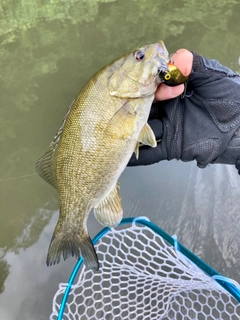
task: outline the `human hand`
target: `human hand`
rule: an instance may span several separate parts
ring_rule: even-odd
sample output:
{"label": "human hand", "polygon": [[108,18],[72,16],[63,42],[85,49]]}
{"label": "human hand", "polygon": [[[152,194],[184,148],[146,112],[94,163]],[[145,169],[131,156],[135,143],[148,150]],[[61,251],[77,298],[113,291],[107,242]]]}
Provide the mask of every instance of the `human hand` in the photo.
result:
{"label": "human hand", "polygon": [[[161,140],[163,133],[163,126],[161,118],[162,114],[159,104],[156,102],[166,100],[173,99],[179,96],[183,93],[185,89],[185,85],[181,84],[177,86],[169,86],[163,83],[161,83],[158,87],[155,93],[155,97],[154,101],[149,118],[148,122],[152,129],[155,135],[157,141]],[[139,159],[136,159],[134,153],[128,165],[128,166],[145,165],[152,164],[161,160],[165,159],[166,151],[162,152],[162,146],[161,141],[155,149],[151,148],[147,146],[142,146],[140,149]],[[191,73],[193,60],[193,54],[189,51],[185,49],[180,49],[170,57],[171,59],[185,77]]]}
{"label": "human hand", "polygon": [[148,123],[152,128],[158,142],[156,149],[145,146],[141,147],[139,153],[139,159],[137,160],[134,154],[130,160],[129,166],[153,164],[162,160],[180,159],[183,161],[189,161],[196,160],[199,167],[204,168],[210,163],[221,163],[234,164],[240,153],[240,77],[230,69],[222,65],[216,60],[210,60],[184,49],[180,49],[172,57],[174,63],[181,71],[185,75],[189,75],[189,80],[186,89],[186,95],[180,96],[184,91],[184,85],[173,87],[169,87],[164,84],[160,84],[155,95],[155,103],[153,103]]}
{"label": "human hand", "polygon": [[[178,51],[171,56],[171,59],[178,68],[179,68],[183,75],[187,76],[191,73],[193,60],[193,54],[189,51],[185,49],[179,49]],[[155,102],[158,101],[162,101],[174,98],[181,95],[184,91],[184,84],[181,84],[177,86],[172,87],[167,85],[163,83],[161,83],[158,87],[155,93]]]}

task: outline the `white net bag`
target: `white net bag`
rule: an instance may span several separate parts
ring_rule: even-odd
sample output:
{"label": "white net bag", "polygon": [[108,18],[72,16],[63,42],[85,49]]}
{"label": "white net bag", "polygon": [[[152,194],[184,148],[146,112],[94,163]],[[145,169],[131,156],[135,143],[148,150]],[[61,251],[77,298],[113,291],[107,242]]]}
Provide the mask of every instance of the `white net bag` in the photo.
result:
{"label": "white net bag", "polygon": [[[208,319],[235,320],[240,320],[240,293],[239,286],[235,281],[219,276],[218,273],[194,255],[162,230],[147,220],[142,218],[135,219],[129,218],[122,223],[133,223],[129,226],[110,230],[106,228],[94,239],[96,251],[100,262],[100,270],[94,274],[91,270],[85,272],[85,267],[80,259],[74,270],[68,284],[60,284],[53,301],[53,311],[50,317],[51,320],[89,320],[102,319],[127,320],[131,319],[146,320]],[[73,282],[80,267],[80,272],[76,283]],[[213,279],[214,274],[217,280]]]}

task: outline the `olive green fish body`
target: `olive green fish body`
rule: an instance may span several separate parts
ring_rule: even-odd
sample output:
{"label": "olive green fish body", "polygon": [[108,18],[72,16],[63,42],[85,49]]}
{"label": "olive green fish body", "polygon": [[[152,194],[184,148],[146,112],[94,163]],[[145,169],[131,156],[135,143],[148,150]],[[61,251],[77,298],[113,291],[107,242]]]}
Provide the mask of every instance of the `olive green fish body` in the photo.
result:
{"label": "olive green fish body", "polygon": [[[135,147],[137,139],[142,128],[148,117],[153,96],[135,100],[128,102],[124,99],[116,98],[102,93],[106,91],[107,85],[107,77],[108,73],[106,69],[99,77],[97,81],[90,81],[79,94],[74,103],[65,124],[57,151],[56,170],[57,184],[60,195],[60,201],[62,216],[77,209],[86,210],[90,207],[94,207],[116,183],[119,174],[116,173],[116,168],[121,167],[118,171],[123,171]],[[114,117],[116,113],[125,103],[130,110],[127,115],[122,114],[115,121]],[[137,108],[141,110],[135,115],[134,113]],[[132,107],[133,114],[130,113]]]}
{"label": "olive green fish body", "polygon": [[71,106],[58,132],[50,146],[49,151],[37,162],[37,170],[40,176],[56,188],[60,195],[60,215],[49,248],[47,259],[47,265],[58,263],[62,254],[64,259],[70,256],[83,256],[87,268],[98,269],[98,260],[87,231],[87,220],[90,210],[94,208],[96,218],[104,225],[113,226],[117,225],[122,217],[122,211],[118,179],[125,168],[133,152],[138,150],[138,142],[156,147],[156,143],[154,135],[147,123],[148,118],[155,91],[159,82],[159,71],[167,69],[168,54],[163,43],[159,43],[141,48],[134,52],[126,55],[107,66],[94,75],[82,89]]}

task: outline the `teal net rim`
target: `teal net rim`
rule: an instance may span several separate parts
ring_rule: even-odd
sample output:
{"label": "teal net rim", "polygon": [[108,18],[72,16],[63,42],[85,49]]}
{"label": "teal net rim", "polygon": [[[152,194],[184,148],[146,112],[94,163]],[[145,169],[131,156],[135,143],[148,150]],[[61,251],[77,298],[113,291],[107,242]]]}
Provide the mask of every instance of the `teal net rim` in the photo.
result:
{"label": "teal net rim", "polygon": [[[149,221],[146,217],[130,217],[122,219],[119,225],[131,224],[135,223],[149,228],[155,232],[159,235],[170,244],[176,248],[180,252],[195,264],[204,272],[210,277],[211,277],[227,291],[240,303],[240,289],[238,284],[234,281],[228,278],[222,276],[215,270],[185,247],[181,243],[177,242],[176,237],[168,234],[163,230],[153,223]],[[76,264],[69,279],[68,284],[65,290],[61,303],[59,311],[57,320],[62,320],[65,308],[70,291],[76,276],[83,262],[82,256]],[[108,232],[112,229],[105,227],[94,237],[92,241],[94,245]]]}

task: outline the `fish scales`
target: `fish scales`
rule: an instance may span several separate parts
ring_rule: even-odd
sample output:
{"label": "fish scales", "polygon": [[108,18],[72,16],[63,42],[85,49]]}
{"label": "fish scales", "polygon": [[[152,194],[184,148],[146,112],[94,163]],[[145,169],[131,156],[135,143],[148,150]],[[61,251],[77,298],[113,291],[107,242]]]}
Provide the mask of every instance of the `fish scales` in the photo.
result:
{"label": "fish scales", "polygon": [[[66,197],[62,197],[63,201],[63,213],[76,208],[83,209],[87,204],[94,206],[98,197],[98,193],[102,193],[101,189],[107,183],[106,178],[111,179],[111,166],[116,166],[121,155],[121,149],[124,144],[124,140],[118,140],[116,135],[117,127],[112,134],[111,130],[106,130],[104,136],[100,133],[105,130],[108,123],[116,111],[120,100],[110,96],[101,97],[101,93],[107,86],[106,80],[101,78],[95,83],[90,82],[84,89],[87,94],[80,95],[76,100],[73,106],[65,125],[64,131],[66,134],[62,136],[58,151],[57,170],[59,193],[65,192]],[[99,104],[95,102],[98,97],[100,101],[102,110],[104,110],[104,114],[100,117],[94,115],[99,114]],[[116,153],[110,157],[108,156],[112,149],[111,140],[115,143],[116,149]],[[101,170],[97,170],[93,171],[93,164],[101,166]],[[86,194],[83,200],[79,195],[82,193]],[[83,129],[81,123],[87,124]],[[120,127],[117,132],[121,133]],[[67,202],[70,207],[65,204]]]}

